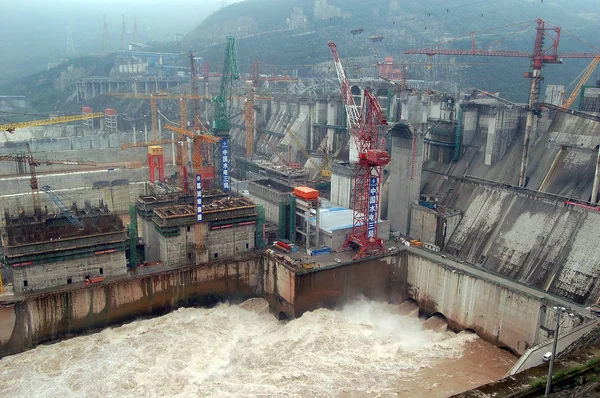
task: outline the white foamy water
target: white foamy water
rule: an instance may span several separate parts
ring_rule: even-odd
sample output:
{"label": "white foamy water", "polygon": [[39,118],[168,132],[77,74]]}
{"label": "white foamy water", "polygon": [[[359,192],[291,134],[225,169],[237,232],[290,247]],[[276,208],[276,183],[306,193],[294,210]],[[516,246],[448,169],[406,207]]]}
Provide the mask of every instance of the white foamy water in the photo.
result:
{"label": "white foamy water", "polygon": [[254,299],[239,306],[223,304],[211,309],[185,308],[158,318],[138,321],[91,335],[70,339],[0,360],[0,397],[198,397],[381,397],[394,396],[417,397],[441,397],[468,389],[501,377],[515,361],[514,357],[480,340],[475,334],[443,332],[423,329],[423,322],[414,316],[399,315],[398,306],[362,300],[336,311],[322,309],[307,313],[294,321],[280,322],[267,312],[265,300]]}

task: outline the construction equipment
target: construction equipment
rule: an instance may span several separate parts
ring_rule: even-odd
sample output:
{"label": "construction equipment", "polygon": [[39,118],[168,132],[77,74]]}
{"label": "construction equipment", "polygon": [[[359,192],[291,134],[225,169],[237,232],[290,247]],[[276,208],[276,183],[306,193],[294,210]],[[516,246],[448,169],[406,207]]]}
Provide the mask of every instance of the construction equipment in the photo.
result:
{"label": "construction equipment", "polygon": [[[196,196],[195,200],[198,208],[202,209],[202,182],[207,176],[210,177],[213,169],[212,167],[204,168],[202,162],[202,143],[215,144],[219,142],[221,138],[205,134],[196,134],[183,128],[167,124],[164,128],[193,139],[193,152],[192,159],[193,173],[196,178]],[[196,225],[195,230],[195,246],[196,258],[199,258],[201,251],[205,249],[204,240],[204,225]],[[185,170],[184,183],[187,184],[187,170]],[[201,223],[201,213],[199,213],[197,221]],[[206,130],[201,124],[200,128]]]}
{"label": "construction equipment", "polygon": [[[197,68],[196,69],[194,54],[190,52],[189,58],[190,56],[191,71],[190,75],[191,79],[191,91],[193,99],[192,106],[193,123],[195,131],[199,129],[199,122],[201,110],[200,108],[200,104]],[[183,125],[182,128],[186,128]]]}
{"label": "construction equipment", "polygon": [[325,137],[325,141],[323,147],[323,152],[324,156],[322,164],[319,170],[320,175],[325,178],[330,179],[332,175],[331,168],[331,163],[330,165],[331,160],[329,154],[328,146],[327,141],[327,137]]}
{"label": "construction equipment", "polygon": [[390,157],[386,151],[379,148],[379,126],[387,125],[387,121],[377,99],[369,90],[365,90],[362,108],[362,115],[359,114],[334,42],[329,43],[335,64],[343,100],[350,122],[351,139],[355,140],[358,155],[355,164],[355,170],[353,191],[354,199],[353,226],[351,234],[347,236],[343,248],[358,247],[358,251],[354,258],[361,258],[376,253],[381,253],[385,251],[382,239],[378,238],[377,231],[381,179],[383,175],[383,167],[389,163]]}
{"label": "construction equipment", "polygon": [[[245,142],[246,156],[249,158],[253,156],[254,152],[255,119],[254,108],[254,100],[256,88],[258,84],[258,69],[256,69],[256,74],[253,73],[253,77],[252,84],[247,87],[247,96],[244,105],[244,115],[246,131],[245,132]],[[252,64],[254,68],[256,62]]]}
{"label": "construction equipment", "polygon": [[234,37],[228,36],[226,46],[219,94],[213,99],[214,107],[214,112],[211,131],[217,136],[221,138],[218,152],[214,156],[216,173],[215,174],[216,186],[220,187],[225,191],[229,191],[230,187],[229,178],[230,166],[229,168],[230,151],[229,147],[230,127],[230,117],[232,105],[233,91],[233,84],[235,80],[239,80],[240,74],[238,69],[236,49]]}
{"label": "construction equipment", "polygon": [[569,97],[562,105],[562,106],[566,108],[570,108],[580,93],[582,88],[589,79],[591,75],[594,71],[600,62],[600,57],[598,57],[593,59],[586,69],[583,72],[582,76],[577,85],[572,92]]}
{"label": "construction equipment", "polygon": [[[544,108],[559,112],[565,113],[590,120],[597,122],[600,122],[600,117],[592,114],[580,111],[570,109],[563,106],[542,102],[537,102],[534,107],[534,111],[536,114],[540,114]],[[473,91],[498,100],[504,103],[527,110],[529,105],[523,104],[516,103],[480,89],[475,88]]]}
{"label": "construction equipment", "polygon": [[14,133],[15,129],[50,125],[70,122],[105,117],[104,113],[87,113],[89,114],[84,114],[68,116],[61,116],[49,119],[45,119],[23,122],[19,122],[0,125],[0,131],[6,131],[10,133]]}
{"label": "construction equipment", "polygon": [[222,138],[206,134],[195,134],[195,133],[173,125],[167,124],[164,128],[190,138],[193,140],[193,144],[192,161],[194,173],[203,174],[202,179],[210,180],[212,176],[212,167],[206,168],[203,167],[202,147],[202,143],[213,145],[220,142]]}
{"label": "construction equipment", "polygon": [[[521,166],[519,181],[519,186],[524,187],[527,182],[527,167],[529,155],[530,138],[532,133],[534,122],[534,117],[537,113],[536,105],[539,101],[539,92],[542,79],[541,70],[545,64],[560,64],[564,58],[600,58],[600,53],[583,52],[577,53],[558,53],[558,50],[561,28],[550,24],[539,18],[535,21],[525,22],[508,26],[525,25],[516,32],[510,33],[509,37],[536,23],[536,35],[532,53],[517,51],[476,49],[475,44],[475,32],[470,32],[471,42],[471,50],[439,49],[439,45],[451,42],[440,43],[433,48],[415,49],[408,50],[403,54],[423,54],[431,57],[435,55],[512,57],[528,58],[532,60],[532,72],[527,72],[524,76],[531,79],[528,107]],[[485,33],[495,29],[505,28],[509,26],[485,29]],[[499,39],[490,45],[491,47],[504,39]],[[547,39],[551,40],[549,46],[544,43]],[[456,39],[463,38],[468,35],[464,35]]]}
{"label": "construction equipment", "polygon": [[58,195],[52,190],[50,186],[46,185],[41,188],[41,190],[47,193],[51,198],[58,208],[61,214],[64,214],[71,223],[76,226],[80,229],[83,229],[83,223],[73,215],[73,214],[62,201]]}
{"label": "construction equipment", "polygon": [[[324,161],[320,164],[317,163],[310,154],[297,136],[292,132],[290,128],[286,126],[286,130],[303,154],[316,170],[315,176],[321,175],[323,177],[330,177],[332,173],[328,169],[328,160],[327,148],[326,143],[324,149],[325,155]],[[329,173],[326,172],[329,171]]]}
{"label": "construction equipment", "polygon": [[30,185],[32,192],[34,215],[38,218],[41,214],[41,204],[39,196],[38,179],[37,181],[36,167],[43,165],[54,165],[52,164],[63,165],[90,166],[96,166],[96,162],[89,161],[54,160],[51,159],[45,160],[34,158],[28,143],[26,144],[27,153],[15,155],[0,155],[0,161],[13,161],[20,164],[28,164],[30,171]]}

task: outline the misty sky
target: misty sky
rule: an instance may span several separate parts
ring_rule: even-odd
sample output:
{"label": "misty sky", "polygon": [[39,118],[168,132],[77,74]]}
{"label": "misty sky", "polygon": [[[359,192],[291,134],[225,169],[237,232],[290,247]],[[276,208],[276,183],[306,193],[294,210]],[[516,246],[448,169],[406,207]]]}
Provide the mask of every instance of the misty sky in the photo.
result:
{"label": "misty sky", "polygon": [[[0,84],[13,80],[17,77],[45,69],[48,62],[56,62],[66,55],[67,27],[71,28],[76,48],[79,54],[101,51],[103,24],[103,14],[106,17],[111,41],[105,44],[105,52],[121,49],[122,18],[124,14],[128,32],[125,43],[131,40],[134,13],[137,20],[138,36],[136,41],[147,42],[154,40],[163,41],[172,40],[176,33],[187,34],[211,13],[219,8],[220,0],[0,0],[0,13],[3,17],[0,27],[0,48],[3,58],[0,68]],[[544,17],[553,10],[554,23],[564,24],[577,33],[581,34],[579,21],[596,26],[600,12],[600,0],[543,0],[522,0],[523,7],[513,6],[506,18],[512,22],[514,18],[522,20],[521,12],[534,11],[536,16]],[[447,5],[470,4],[469,10],[486,10],[501,7],[502,3],[495,0],[448,0]],[[424,10],[431,6],[435,12],[439,6],[439,1],[425,2],[421,3]],[[243,0],[227,0],[228,5]],[[400,4],[411,2],[416,0],[400,0]],[[502,21],[494,21],[493,27]],[[566,19],[566,13],[572,17]]]}
{"label": "misty sky", "polygon": [[[133,27],[133,17],[135,13],[137,21],[139,41],[146,42],[152,40],[172,40],[175,33],[187,33],[219,7],[219,0],[0,0],[0,13],[3,17],[0,26],[0,51],[3,55],[3,61],[0,67],[0,82],[5,82],[22,71],[24,62],[30,73],[44,69],[47,62],[58,61],[66,53],[67,33],[67,25],[71,27],[76,48],[83,53],[100,51],[101,47],[103,27],[103,13],[106,17],[111,43],[105,44],[105,50],[118,50],[121,46],[122,15],[124,15],[127,28],[130,36],[124,41],[130,40]],[[227,0],[228,4],[241,0]]]}

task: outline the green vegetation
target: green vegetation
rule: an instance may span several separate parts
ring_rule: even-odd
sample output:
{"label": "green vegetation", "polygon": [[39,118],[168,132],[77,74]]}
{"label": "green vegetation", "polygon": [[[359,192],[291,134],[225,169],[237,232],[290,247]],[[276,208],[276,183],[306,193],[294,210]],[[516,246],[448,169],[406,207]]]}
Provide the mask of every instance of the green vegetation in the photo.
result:
{"label": "green vegetation", "polygon": [[[561,387],[577,385],[581,385],[588,382],[597,381],[600,377],[600,358],[593,358],[585,363],[555,372],[552,378],[553,391],[560,391]],[[536,396],[537,392],[544,390],[547,382],[547,377],[539,377],[529,384],[529,386],[513,396],[516,397],[523,397]]]}
{"label": "green vegetation", "polygon": [[39,112],[44,112],[63,111],[66,104],[66,99],[75,89],[74,82],[66,88],[66,92],[62,92],[57,86],[57,81],[63,73],[71,69],[77,69],[84,70],[85,76],[99,75],[104,76],[108,75],[114,61],[114,55],[99,57],[85,56],[72,59],[53,68],[37,73],[33,75],[20,78],[12,83],[0,86],[0,93],[11,95],[26,95],[31,102],[33,110]]}

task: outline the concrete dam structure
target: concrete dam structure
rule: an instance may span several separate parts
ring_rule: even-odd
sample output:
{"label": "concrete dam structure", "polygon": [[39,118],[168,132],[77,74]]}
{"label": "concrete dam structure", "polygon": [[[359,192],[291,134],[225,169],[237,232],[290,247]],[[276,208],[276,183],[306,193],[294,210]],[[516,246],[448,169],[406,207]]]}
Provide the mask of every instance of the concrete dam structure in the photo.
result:
{"label": "concrete dam structure", "polygon": [[[423,165],[422,195],[435,198],[438,205],[438,219],[442,212],[459,214],[452,223],[448,222],[443,239],[437,241],[444,251],[484,268],[580,304],[596,303],[600,297],[600,289],[595,282],[598,275],[597,260],[600,254],[592,236],[600,217],[595,209],[578,205],[574,202],[595,204],[597,199],[592,197],[597,153],[595,149],[600,142],[597,136],[600,128],[597,123],[558,113],[546,131],[539,131],[533,141],[527,186],[518,188],[519,168],[522,147],[522,135],[517,133],[503,156],[487,165],[485,152],[488,129],[479,124],[462,158],[456,163],[445,164],[427,160]],[[440,229],[431,220],[428,228],[423,228],[424,224],[411,226],[411,236],[428,242],[437,238],[433,235]],[[428,209],[416,209],[421,213]]]}
{"label": "concrete dam structure", "polygon": [[[161,314],[182,306],[210,305],[222,300],[243,300],[250,297],[263,296],[269,302],[272,313],[280,319],[290,319],[322,307],[336,308],[362,295],[371,299],[400,303],[410,299],[415,301],[424,315],[440,315],[453,331],[468,329],[476,332],[484,339],[500,347],[504,347],[519,355],[538,342],[545,340],[544,329],[551,325],[553,318],[546,310],[548,306],[564,303],[541,292],[526,288],[509,280],[459,268],[439,262],[439,258],[417,249],[408,249],[381,257],[348,263],[324,262],[322,267],[309,270],[292,266],[272,256],[255,255],[245,259],[230,260],[198,266],[188,266],[164,270],[150,268],[125,276],[111,278],[108,282],[98,286],[82,286],[2,299],[0,303],[0,356],[16,353],[46,342],[132,320],[138,317]],[[564,333],[591,320],[578,315],[560,330]]]}

